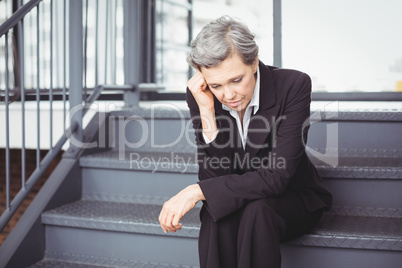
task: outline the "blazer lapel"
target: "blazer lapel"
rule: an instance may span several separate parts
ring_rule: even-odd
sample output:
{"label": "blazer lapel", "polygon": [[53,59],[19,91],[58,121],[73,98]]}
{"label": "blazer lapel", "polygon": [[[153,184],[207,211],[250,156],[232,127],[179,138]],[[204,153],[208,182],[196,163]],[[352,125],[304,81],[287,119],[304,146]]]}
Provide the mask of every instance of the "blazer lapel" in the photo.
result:
{"label": "blazer lapel", "polygon": [[275,106],[276,102],[276,95],[273,77],[271,70],[265,65],[260,61],[259,65],[260,71],[260,103],[258,112],[250,118],[246,148],[246,153],[249,153],[250,157],[251,158],[256,155],[259,150],[265,148],[270,145],[264,144],[268,136],[271,132],[276,119],[279,108],[279,106]]}

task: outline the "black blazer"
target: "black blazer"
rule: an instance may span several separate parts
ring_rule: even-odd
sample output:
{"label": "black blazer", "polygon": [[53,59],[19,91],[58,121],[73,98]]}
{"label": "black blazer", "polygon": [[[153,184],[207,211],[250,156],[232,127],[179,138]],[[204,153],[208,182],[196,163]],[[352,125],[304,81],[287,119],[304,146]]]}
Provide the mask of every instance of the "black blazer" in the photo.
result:
{"label": "black blazer", "polygon": [[267,66],[260,62],[260,101],[258,113],[251,116],[245,149],[243,149],[235,119],[226,111],[222,109],[222,105],[215,97],[215,111],[219,133],[213,142],[206,144],[203,138],[198,106],[191,92],[187,89],[187,101],[195,131],[198,149],[199,173],[199,184],[205,197],[204,206],[208,211],[214,222],[238,210],[250,201],[268,197],[280,196],[286,189],[291,188],[299,194],[308,210],[329,209],[331,205],[332,197],[323,185],[322,180],[306,154],[305,147],[309,125],[311,94],[311,80],[309,76],[299,71],[278,68]]}

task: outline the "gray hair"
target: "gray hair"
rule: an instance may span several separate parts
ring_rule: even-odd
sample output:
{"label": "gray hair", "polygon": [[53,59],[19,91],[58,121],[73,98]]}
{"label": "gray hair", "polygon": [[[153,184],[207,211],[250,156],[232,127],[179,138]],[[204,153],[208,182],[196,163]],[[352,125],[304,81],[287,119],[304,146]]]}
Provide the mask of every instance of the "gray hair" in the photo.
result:
{"label": "gray hair", "polygon": [[191,44],[191,51],[187,58],[187,62],[195,68],[199,70],[202,67],[206,68],[215,67],[234,53],[237,53],[242,59],[245,64],[250,65],[252,64],[258,55],[259,48],[254,40],[255,35],[251,33],[245,24],[228,16],[223,16],[206,24]]}

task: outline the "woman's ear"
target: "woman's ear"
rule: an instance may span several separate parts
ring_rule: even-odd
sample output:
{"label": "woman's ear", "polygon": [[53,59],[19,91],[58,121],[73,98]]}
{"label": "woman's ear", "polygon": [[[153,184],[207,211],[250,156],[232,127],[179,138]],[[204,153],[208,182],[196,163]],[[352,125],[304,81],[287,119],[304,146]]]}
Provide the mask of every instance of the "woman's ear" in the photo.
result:
{"label": "woman's ear", "polygon": [[256,73],[258,68],[259,63],[259,59],[258,56],[257,56],[254,61],[253,64],[253,72]]}

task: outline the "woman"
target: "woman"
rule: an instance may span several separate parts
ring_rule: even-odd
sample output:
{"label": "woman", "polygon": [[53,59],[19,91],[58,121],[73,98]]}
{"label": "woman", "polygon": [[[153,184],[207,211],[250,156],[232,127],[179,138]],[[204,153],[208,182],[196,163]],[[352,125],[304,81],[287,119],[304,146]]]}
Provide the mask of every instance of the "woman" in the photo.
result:
{"label": "woman", "polygon": [[300,71],[281,69],[264,65],[258,58],[258,47],[254,40],[254,36],[243,23],[225,16],[207,24],[192,43],[188,61],[198,72],[188,81],[187,100],[196,134],[199,160],[199,182],[184,189],[165,203],[159,217],[160,224],[164,231],[176,232],[182,227],[180,220],[200,199],[204,203],[200,213],[201,227],[199,238],[200,267],[265,267],[281,267],[280,242],[288,240],[307,232],[318,222],[324,210],[328,210],[331,205],[331,195],[324,187],[321,179],[305,152],[310,111],[311,79]]}

